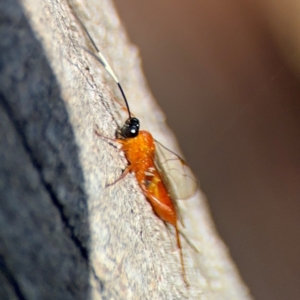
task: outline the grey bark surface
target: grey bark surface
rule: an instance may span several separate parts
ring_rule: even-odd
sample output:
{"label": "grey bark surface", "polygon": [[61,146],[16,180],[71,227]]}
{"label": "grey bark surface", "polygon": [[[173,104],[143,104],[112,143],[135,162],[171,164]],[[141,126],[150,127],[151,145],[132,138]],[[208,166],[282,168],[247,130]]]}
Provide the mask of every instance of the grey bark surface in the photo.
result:
{"label": "grey bark surface", "polygon": [[[96,136],[94,131],[97,127],[105,136],[113,138],[118,124],[122,124],[121,107],[115,100],[122,101],[115,85],[100,65],[80,47],[90,47],[66,1],[26,0],[3,0],[0,4],[0,299],[251,299],[211,221],[203,196],[199,191],[191,200],[179,203],[186,226],[184,232],[198,249],[198,254],[182,241],[188,280],[191,286],[187,288],[182,279],[178,253],[173,232],[169,233],[164,224],[155,215],[139,188],[132,173],[115,185],[104,187],[117,179],[126,167],[127,162],[118,146]],[[73,6],[100,48],[112,64],[124,87],[132,109],[142,122],[142,127],[149,130],[160,141],[176,151],[176,145],[171,133],[164,123],[164,117],[153,100],[141,71],[137,50],[129,42],[110,1],[89,1],[72,2]]]}

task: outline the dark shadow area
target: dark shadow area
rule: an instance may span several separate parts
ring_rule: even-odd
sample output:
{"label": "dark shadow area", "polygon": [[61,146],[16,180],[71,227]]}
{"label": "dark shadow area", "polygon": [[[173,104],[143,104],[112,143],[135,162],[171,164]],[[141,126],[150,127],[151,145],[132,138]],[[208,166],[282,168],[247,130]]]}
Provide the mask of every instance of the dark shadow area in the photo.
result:
{"label": "dark shadow area", "polygon": [[[26,18],[19,2],[15,0],[6,0],[0,2],[0,299],[89,299],[89,236],[87,200],[84,190],[84,178],[80,164],[75,138],[58,84],[40,43],[36,38]],[[99,281],[100,289],[103,284]]]}
{"label": "dark shadow area", "polygon": [[300,288],[298,277],[300,270],[300,242],[299,238],[300,224],[300,159],[300,84],[294,72],[287,64],[274,37],[264,12],[253,9],[254,4],[249,1],[220,1],[214,2],[192,1],[185,2],[163,1],[116,1],[116,5],[132,40],[140,49],[144,67],[151,89],[165,112],[168,123],[174,130],[189,163],[193,168],[200,180],[201,187],[207,196],[214,220],[221,235],[227,244],[244,280],[257,300],[300,299]]}

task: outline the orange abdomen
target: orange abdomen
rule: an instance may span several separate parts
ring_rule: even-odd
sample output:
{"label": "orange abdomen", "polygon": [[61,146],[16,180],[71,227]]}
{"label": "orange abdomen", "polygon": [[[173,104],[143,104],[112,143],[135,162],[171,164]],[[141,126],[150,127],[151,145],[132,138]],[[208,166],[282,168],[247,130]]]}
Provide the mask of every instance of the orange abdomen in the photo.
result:
{"label": "orange abdomen", "polygon": [[[147,191],[146,194],[147,198],[152,205],[154,212],[163,220],[175,226],[177,220],[175,208],[171,199],[170,195],[169,195],[165,185],[162,180],[160,175],[156,169],[152,170],[150,174],[149,169],[145,172],[146,175],[144,180]],[[143,188],[141,184],[139,185]]]}

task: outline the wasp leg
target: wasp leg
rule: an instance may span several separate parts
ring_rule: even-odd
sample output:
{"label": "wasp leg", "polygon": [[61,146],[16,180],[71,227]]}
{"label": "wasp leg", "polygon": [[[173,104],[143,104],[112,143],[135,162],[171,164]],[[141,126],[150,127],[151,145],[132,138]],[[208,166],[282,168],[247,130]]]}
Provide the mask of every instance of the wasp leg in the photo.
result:
{"label": "wasp leg", "polygon": [[[177,223],[175,219],[173,224],[173,222],[170,222],[164,221],[164,223],[169,223],[175,227],[176,236],[177,246],[179,250],[181,267],[182,269],[182,276],[183,280],[187,287],[189,287],[190,286],[187,280],[186,275],[183,257],[183,255],[180,238],[180,232],[177,226]],[[159,202],[157,198],[155,197],[150,193],[148,191],[146,187],[147,186],[141,185],[141,187],[146,197],[151,204],[153,203],[157,203],[155,204],[162,207],[164,206]],[[160,218],[163,220],[163,219],[161,216]]]}
{"label": "wasp leg", "polygon": [[120,177],[118,179],[111,183],[105,185],[107,186],[104,187],[109,187],[115,184],[121,180],[130,172],[131,168],[129,165],[124,171]]}
{"label": "wasp leg", "polygon": [[102,132],[101,134],[98,127],[94,129],[94,131],[96,135],[102,138],[110,141],[117,142],[117,139],[104,136],[103,134],[102,136]]}

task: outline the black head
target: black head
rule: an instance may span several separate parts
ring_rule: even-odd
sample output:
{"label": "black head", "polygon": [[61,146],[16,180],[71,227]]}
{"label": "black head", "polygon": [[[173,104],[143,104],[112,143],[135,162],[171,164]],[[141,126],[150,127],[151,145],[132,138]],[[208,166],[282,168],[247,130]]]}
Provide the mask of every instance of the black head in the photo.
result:
{"label": "black head", "polygon": [[133,138],[137,136],[139,132],[139,130],[140,124],[138,119],[134,117],[131,117],[127,119],[125,123],[122,127],[120,131],[123,138]]}

